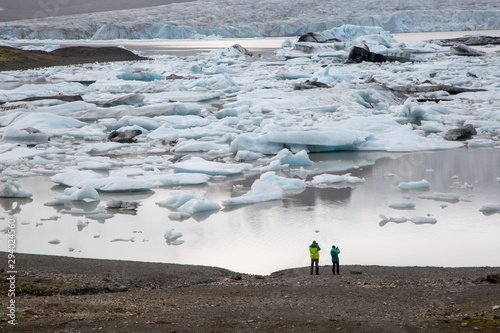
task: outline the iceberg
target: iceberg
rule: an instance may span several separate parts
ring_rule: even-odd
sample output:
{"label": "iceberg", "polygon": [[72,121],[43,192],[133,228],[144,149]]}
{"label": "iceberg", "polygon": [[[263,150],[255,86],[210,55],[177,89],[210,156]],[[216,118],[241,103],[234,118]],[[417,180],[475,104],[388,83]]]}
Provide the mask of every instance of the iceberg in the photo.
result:
{"label": "iceberg", "polygon": [[283,197],[283,190],[277,185],[273,182],[266,180],[257,179],[252,185],[250,191],[239,197],[223,200],[222,203],[225,206],[233,206],[253,204],[261,202],[276,200],[281,200]]}
{"label": "iceberg", "polygon": [[343,187],[347,187],[352,184],[364,183],[365,179],[353,176],[349,173],[342,175],[323,174],[312,177],[311,184],[316,186],[323,185],[331,185]]}
{"label": "iceberg", "polygon": [[32,194],[27,192],[20,189],[20,184],[16,181],[9,177],[4,177],[0,179],[0,198],[28,198],[32,197]]}
{"label": "iceberg", "polygon": [[460,201],[460,196],[459,194],[451,193],[447,193],[435,192],[435,193],[424,195],[419,195],[418,198],[424,199],[428,199],[432,200],[449,202],[451,203],[455,203]]}
{"label": "iceberg", "polygon": [[395,209],[414,209],[416,205],[414,203],[410,202],[396,202],[390,204],[389,207]]}
{"label": "iceberg", "polygon": [[187,161],[183,162],[179,162],[171,165],[175,173],[204,173],[208,175],[213,175],[226,176],[240,174],[247,170],[249,170],[252,166],[249,164],[242,163],[238,164],[228,163],[223,163],[208,161],[202,158],[198,157],[192,157]]}
{"label": "iceberg", "polygon": [[400,188],[402,190],[425,190],[429,189],[431,185],[427,180],[424,179],[420,181],[408,182],[402,182],[398,184],[398,188]]}
{"label": "iceberg", "polygon": [[81,188],[76,187],[66,188],[63,194],[52,201],[45,204],[47,206],[56,206],[63,205],[71,201],[100,201],[100,197],[97,191],[90,185],[86,184]]}

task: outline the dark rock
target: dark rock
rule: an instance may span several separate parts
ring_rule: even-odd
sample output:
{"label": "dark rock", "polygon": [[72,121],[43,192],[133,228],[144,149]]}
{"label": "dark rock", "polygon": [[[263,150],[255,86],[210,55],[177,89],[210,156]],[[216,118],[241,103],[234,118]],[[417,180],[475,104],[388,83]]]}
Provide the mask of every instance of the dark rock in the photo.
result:
{"label": "dark rock", "polygon": [[460,45],[455,45],[451,47],[450,48],[450,52],[455,55],[464,56],[484,56],[486,53],[482,51],[476,50],[472,48],[462,44],[458,44]]}
{"label": "dark rock", "polygon": [[476,129],[470,124],[468,124],[464,126],[459,128],[452,129],[446,132],[445,137],[446,140],[453,141],[470,139],[472,136],[477,134],[477,133]]}
{"label": "dark rock", "polygon": [[247,49],[238,44],[236,44],[231,47],[235,49],[244,55],[252,57],[253,55],[254,54]]}
{"label": "dark rock", "polygon": [[315,32],[310,32],[301,36],[298,40],[298,42],[307,42],[324,43],[341,42],[341,40],[336,38],[326,38],[323,34]]}
{"label": "dark rock", "polygon": [[127,143],[131,143],[136,142],[136,141],[135,137],[143,133],[142,132],[141,130],[126,130],[121,132],[119,131],[112,131],[108,136],[108,140],[114,142]]}
{"label": "dark rock", "polygon": [[28,127],[21,130],[28,132],[26,133],[31,134],[42,133],[37,129],[32,127]]}
{"label": "dark rock", "polygon": [[378,62],[378,63],[387,61],[387,57],[381,54],[376,53],[369,51],[368,47],[363,48],[355,46],[351,48],[347,61],[349,63],[360,63],[364,61],[373,62]]}
{"label": "dark rock", "polygon": [[500,274],[491,274],[487,276],[486,279],[489,283],[500,283]]}
{"label": "dark rock", "polygon": [[363,273],[360,271],[350,271],[350,274],[356,275],[360,275]]}
{"label": "dark rock", "polygon": [[107,203],[107,208],[125,210],[136,210],[140,204],[139,202],[133,201],[110,200],[109,200]]}
{"label": "dark rock", "polygon": [[448,39],[430,40],[430,42],[443,46],[453,46],[457,44],[472,45],[477,45],[500,44],[500,37],[496,36],[464,36],[466,37],[461,37]]}
{"label": "dark rock", "polygon": [[196,77],[194,76],[189,76],[191,75],[185,76],[181,76],[174,74],[170,74],[170,75],[165,77],[165,80],[172,80],[189,79],[196,79]]}
{"label": "dark rock", "polygon": [[62,101],[67,102],[79,101],[83,101],[83,98],[79,95],[70,95],[66,96],[62,95],[57,95],[55,96],[44,96],[30,97],[19,100],[11,101],[12,102],[27,102],[43,100],[49,100],[53,99]]}
{"label": "dark rock", "polygon": [[301,83],[294,84],[294,90],[301,90],[317,88],[331,88],[330,86],[324,83],[316,81],[306,80],[305,82]]}

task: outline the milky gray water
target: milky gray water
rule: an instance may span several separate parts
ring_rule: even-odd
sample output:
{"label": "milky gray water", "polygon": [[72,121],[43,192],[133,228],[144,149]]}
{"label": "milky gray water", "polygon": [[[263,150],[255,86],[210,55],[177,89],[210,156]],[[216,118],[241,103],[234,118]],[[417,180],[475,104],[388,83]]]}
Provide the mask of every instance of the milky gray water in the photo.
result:
{"label": "milky gray water", "polygon": [[[178,188],[166,187],[145,192],[117,194],[101,194],[101,205],[110,199],[141,201],[136,214],[119,213],[106,220],[92,220],[82,215],[63,214],[60,209],[43,205],[62,194],[64,188],[53,183],[48,175],[18,178],[22,189],[33,194],[33,199],[1,199],[0,230],[5,227],[9,218],[17,220],[18,252],[81,257],[163,262],[217,266],[245,273],[268,274],[277,270],[309,264],[308,245],[316,239],[322,247],[320,265],[329,264],[328,249],[334,244],[341,248],[341,264],[421,266],[500,266],[500,241],[500,214],[485,215],[479,210],[486,203],[500,204],[500,151],[493,148],[462,149],[412,153],[358,152],[344,152],[309,155],[316,163],[306,174],[295,170],[283,171],[286,175],[310,180],[314,175],[326,172],[336,174],[350,173],[366,181],[351,187],[307,187],[302,193],[288,194],[281,200],[200,214],[182,221],[168,219],[169,210],[158,206],[156,202],[169,198],[171,192]],[[218,202],[245,193],[259,175],[248,175],[211,182],[207,185],[180,188],[192,194],[205,189],[209,201]],[[152,54],[175,52],[188,56],[194,52],[233,45],[235,40],[226,41],[172,41],[164,44],[148,41],[132,43],[142,52]],[[460,194],[457,203],[418,198],[423,192],[399,190],[398,183],[423,180],[432,184],[427,194],[438,192]],[[242,45],[267,56],[282,43],[280,39],[242,41]],[[381,222],[380,214],[390,217],[433,217],[436,223]],[[163,235],[170,229],[182,233],[180,245],[168,244]],[[415,209],[405,210],[389,208],[390,203],[413,202]],[[79,203],[77,207],[91,211],[100,203]],[[85,223],[86,227],[78,227],[78,221]],[[56,220],[49,219],[56,214],[61,217]],[[50,244],[57,238],[60,244]]]}
{"label": "milky gray water", "polygon": [[[196,215],[185,221],[169,220],[169,210],[158,206],[156,202],[168,198],[173,188],[163,188],[143,193],[121,194],[101,194],[101,202],[111,199],[138,200],[142,203],[135,215],[118,213],[112,218],[104,220],[89,220],[83,216],[63,214],[57,221],[46,219],[58,213],[55,208],[43,205],[62,193],[63,188],[52,183],[47,175],[19,179],[23,189],[33,193],[33,200],[0,199],[0,205],[7,211],[11,211],[18,222],[18,252],[96,258],[119,259],[218,266],[241,272],[267,274],[280,269],[308,265],[308,244],[316,239],[323,248],[320,264],[329,264],[328,250],[333,243],[341,248],[341,259],[344,264],[382,265],[461,266],[500,266],[500,241],[500,214],[486,215],[479,210],[486,203],[500,203],[500,183],[496,180],[499,176],[500,152],[495,149],[457,149],[444,151],[405,154],[365,153],[333,153],[312,155],[317,171],[338,174],[350,173],[367,181],[350,188],[307,188],[301,193],[288,195],[282,200]],[[207,199],[218,202],[231,196],[240,195],[249,189],[255,177],[236,178],[204,186],[186,187],[181,190],[193,193],[202,190],[207,190]],[[460,194],[459,202],[447,202],[418,198],[422,191],[402,191],[397,187],[400,182],[423,180],[430,181],[431,187],[426,193],[442,192]],[[379,214],[391,217],[434,217],[437,223],[382,223]],[[183,245],[170,245],[166,243],[163,234],[170,229],[182,233]],[[413,202],[416,208],[409,210],[392,209],[387,206],[398,202]],[[77,205],[88,211],[94,209],[97,203]],[[89,223],[84,229],[77,227],[78,219]],[[60,245],[49,244],[52,239],[60,239]]]}

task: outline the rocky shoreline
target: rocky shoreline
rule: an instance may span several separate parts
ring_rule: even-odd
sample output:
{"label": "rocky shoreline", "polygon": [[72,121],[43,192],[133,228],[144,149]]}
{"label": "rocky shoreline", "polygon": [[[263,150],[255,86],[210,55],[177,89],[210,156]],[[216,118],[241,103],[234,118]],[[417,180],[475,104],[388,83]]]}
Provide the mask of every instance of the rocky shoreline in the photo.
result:
{"label": "rocky shoreline", "polygon": [[100,330],[111,332],[219,332],[225,331],[292,332],[306,331],[327,332],[337,331],[354,332],[497,332],[500,328],[500,267],[480,267],[456,268],[422,267],[341,266],[341,276],[332,276],[330,267],[320,267],[320,275],[309,275],[309,267],[304,267],[279,271],[267,276],[242,274],[215,267],[122,261],[85,259],[39,255],[16,254],[16,284],[15,307],[16,325],[9,325],[6,308],[12,297],[8,297],[7,253],[0,252],[2,282],[0,296],[1,306],[5,314],[0,317],[0,329],[15,332],[58,332],[75,331],[82,332]]}

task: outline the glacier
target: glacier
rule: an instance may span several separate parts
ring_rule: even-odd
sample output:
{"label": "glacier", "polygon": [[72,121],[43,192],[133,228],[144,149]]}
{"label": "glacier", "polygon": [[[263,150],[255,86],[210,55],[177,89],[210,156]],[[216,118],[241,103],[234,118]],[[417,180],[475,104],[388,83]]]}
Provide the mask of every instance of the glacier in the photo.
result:
{"label": "glacier", "polygon": [[[310,32],[322,31],[348,24],[367,26],[376,26],[393,33],[470,30],[500,30],[500,9],[497,1],[487,0],[476,1],[462,0],[444,3],[433,0],[410,2],[402,0],[389,0],[382,3],[367,3],[362,0],[356,0],[348,2],[312,0],[313,1],[291,0],[285,2],[277,0],[257,0],[250,2],[238,0],[224,2],[224,10],[217,10],[221,3],[216,0],[199,0],[147,8],[116,11],[8,22],[0,24],[0,35],[1,39],[77,40],[81,39],[104,40],[131,39],[180,39],[216,36],[224,38],[243,38],[297,36]],[[200,7],[208,10],[199,11]]]}

